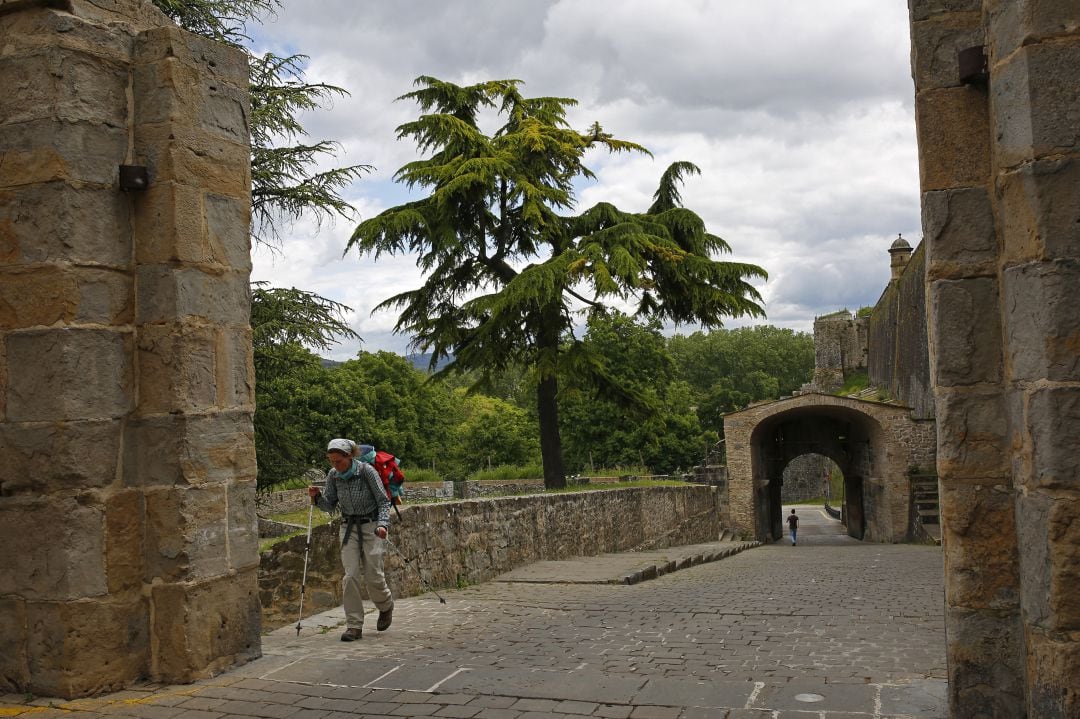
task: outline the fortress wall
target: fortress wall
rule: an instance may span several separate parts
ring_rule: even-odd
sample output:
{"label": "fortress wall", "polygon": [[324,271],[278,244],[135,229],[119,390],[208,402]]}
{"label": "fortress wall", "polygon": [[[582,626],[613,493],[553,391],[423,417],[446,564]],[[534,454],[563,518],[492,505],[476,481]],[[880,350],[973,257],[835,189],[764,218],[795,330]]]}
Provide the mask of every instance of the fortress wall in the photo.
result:
{"label": "fortress wall", "polygon": [[[1080,223],[1077,219],[1080,162],[1080,3],[1043,0],[909,0],[924,236],[927,247],[927,290],[931,371],[936,407],[946,589],[950,708],[952,717],[1029,716],[1044,719],[1080,716],[1080,601],[1076,591],[1080,578],[1080,466],[1075,459],[1080,433],[1080,313],[1076,312],[1080,272]],[[986,67],[960,79],[960,52],[974,48],[985,52]]]}
{"label": "fortress wall", "polygon": [[921,242],[910,258],[901,277],[888,285],[873,310],[868,322],[869,342],[867,365],[870,383],[879,387],[887,388],[892,396],[913,409],[914,419],[930,419],[934,417],[934,406],[930,380],[926,318],[925,283],[925,247]]}
{"label": "fortress wall", "polygon": [[[0,542],[5,548],[0,569],[0,691],[72,697],[118,689],[140,678],[188,682],[259,654],[258,554],[254,502],[256,472],[251,421],[254,406],[248,297],[250,188],[246,55],[179,30],[150,3],[139,0],[0,0],[0,365]],[[146,166],[150,176],[146,189],[124,191],[119,184],[120,165]]]}

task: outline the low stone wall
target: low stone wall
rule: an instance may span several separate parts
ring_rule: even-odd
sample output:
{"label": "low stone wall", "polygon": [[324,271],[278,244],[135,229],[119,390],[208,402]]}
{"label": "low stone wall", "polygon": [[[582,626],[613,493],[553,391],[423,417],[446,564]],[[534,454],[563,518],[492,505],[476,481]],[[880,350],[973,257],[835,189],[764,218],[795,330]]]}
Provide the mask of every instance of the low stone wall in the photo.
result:
{"label": "low stone wall", "polygon": [[[388,551],[385,563],[387,579],[397,597],[414,596],[425,592],[414,568],[418,568],[430,584],[438,588],[480,583],[511,569],[540,560],[553,560],[611,552],[650,549],[716,541],[721,531],[718,489],[706,486],[671,486],[481,499],[421,505],[402,505],[402,520],[394,520],[390,538],[411,561],[413,568],[408,568],[397,554]],[[261,555],[260,585],[265,629],[296,622],[305,549],[305,535],[279,542]],[[341,605],[341,573],[337,521],[313,529],[304,608],[305,616]]]}
{"label": "low stone wall", "polygon": [[[256,509],[259,516],[264,517],[307,509],[310,502],[306,488],[258,493],[256,504]],[[454,483],[449,481],[441,482],[408,482],[404,484],[405,490],[404,501],[437,500],[448,500],[454,498]]]}

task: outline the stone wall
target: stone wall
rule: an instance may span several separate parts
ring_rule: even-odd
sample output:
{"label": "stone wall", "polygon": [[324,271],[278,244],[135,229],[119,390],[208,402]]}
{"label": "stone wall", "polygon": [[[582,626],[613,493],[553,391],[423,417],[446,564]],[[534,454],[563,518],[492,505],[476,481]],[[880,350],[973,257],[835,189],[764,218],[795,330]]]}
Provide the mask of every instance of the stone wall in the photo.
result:
{"label": "stone wall", "polygon": [[[391,539],[423,574],[426,581],[438,588],[483,582],[509,570],[532,562],[716,541],[721,531],[718,502],[719,490],[704,486],[670,486],[470,500],[402,507],[402,519],[391,524]],[[262,555],[260,583],[265,623],[270,626],[296,622],[306,536],[299,536],[276,545]],[[313,529],[304,607],[307,615],[341,605],[341,573],[337,521]],[[426,591],[413,569],[407,569],[399,557],[390,551],[384,563],[389,584],[397,596],[415,596]]]}
{"label": "stone wall", "polygon": [[[0,390],[0,542],[5,549],[0,581],[0,691],[69,697],[117,689],[140,678],[188,682],[259,654],[258,555],[254,504],[256,471],[252,436],[253,378],[248,313],[250,183],[246,57],[241,53],[180,31],[148,2],[0,0]],[[118,180],[120,165],[147,166],[150,184],[141,190],[122,191]]]}
{"label": "stone wall", "polygon": [[[1080,3],[1043,0],[909,0],[926,261],[931,368],[938,423],[938,451],[945,574],[950,706],[953,716],[1037,717],[1044,719],[1080,716],[1080,468],[1080,314],[1077,310],[1080,260]],[[982,47],[987,58],[985,69],[960,78],[960,51]]]}
{"label": "stone wall", "polygon": [[815,318],[814,327],[815,371],[809,390],[824,392],[830,392],[841,387],[847,377],[853,373],[865,370],[867,365],[867,318],[857,317],[845,310]]}
{"label": "stone wall", "polygon": [[934,415],[933,395],[930,383],[929,360],[926,320],[925,279],[925,249],[921,242],[908,261],[901,276],[890,282],[875,306],[869,319],[867,367],[870,385],[887,389],[893,397],[912,409],[913,416],[920,419],[932,419]]}
{"label": "stone wall", "polygon": [[785,467],[783,474],[783,485],[781,493],[781,498],[784,503],[800,502],[811,499],[826,497],[829,489],[829,474],[833,465],[833,461],[824,456],[815,454],[807,454],[796,458]]}

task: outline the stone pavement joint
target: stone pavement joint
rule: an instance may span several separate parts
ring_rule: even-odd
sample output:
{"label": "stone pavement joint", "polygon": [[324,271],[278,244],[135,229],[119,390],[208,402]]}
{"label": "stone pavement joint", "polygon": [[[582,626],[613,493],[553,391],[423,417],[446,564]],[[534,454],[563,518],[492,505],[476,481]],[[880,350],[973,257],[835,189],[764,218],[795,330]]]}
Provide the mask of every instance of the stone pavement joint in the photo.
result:
{"label": "stone pavement joint", "polygon": [[612,553],[561,560],[541,561],[509,571],[494,578],[495,582],[545,583],[554,584],[634,584],[702,564],[721,560],[762,544],[756,541],[720,541],[711,543],[674,547],[658,550]]}

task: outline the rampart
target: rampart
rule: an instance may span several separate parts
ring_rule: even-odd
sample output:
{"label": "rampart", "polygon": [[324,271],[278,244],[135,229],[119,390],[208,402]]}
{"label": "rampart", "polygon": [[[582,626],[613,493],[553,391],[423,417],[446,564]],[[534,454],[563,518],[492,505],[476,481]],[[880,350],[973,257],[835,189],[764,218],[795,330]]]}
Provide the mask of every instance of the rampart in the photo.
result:
{"label": "rampart", "polygon": [[867,368],[870,385],[888,390],[891,396],[912,409],[912,419],[932,419],[935,411],[930,381],[929,356],[926,321],[925,282],[925,247],[920,243],[903,270],[903,274],[889,283],[876,304],[868,320],[868,339]]}

